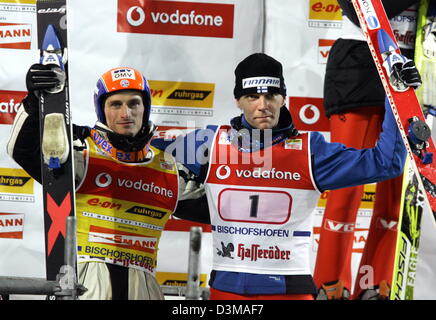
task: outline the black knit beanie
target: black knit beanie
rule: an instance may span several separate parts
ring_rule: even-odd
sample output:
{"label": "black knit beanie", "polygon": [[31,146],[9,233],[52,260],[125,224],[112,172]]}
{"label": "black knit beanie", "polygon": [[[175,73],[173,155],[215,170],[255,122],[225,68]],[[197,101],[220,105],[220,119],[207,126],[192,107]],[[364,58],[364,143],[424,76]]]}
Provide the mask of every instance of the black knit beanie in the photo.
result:
{"label": "black knit beanie", "polygon": [[273,58],[263,53],[255,53],[242,60],[237,66],[235,70],[235,78],[234,97],[237,99],[244,95],[258,93],[278,93],[286,97],[286,87],[284,81],[282,64]]}

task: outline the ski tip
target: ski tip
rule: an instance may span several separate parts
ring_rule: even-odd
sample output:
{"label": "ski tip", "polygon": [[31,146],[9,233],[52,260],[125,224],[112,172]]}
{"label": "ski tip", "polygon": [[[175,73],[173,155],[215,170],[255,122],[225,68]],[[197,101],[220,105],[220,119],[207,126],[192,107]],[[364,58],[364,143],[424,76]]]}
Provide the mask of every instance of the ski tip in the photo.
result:
{"label": "ski tip", "polygon": [[397,44],[395,42],[388,34],[384,29],[380,29],[377,33],[377,37],[380,51],[381,54],[388,52],[396,51],[398,48]]}
{"label": "ski tip", "polygon": [[55,27],[51,24],[47,26],[47,28],[44,37],[41,49],[41,54],[40,63],[45,65],[52,64],[59,66],[64,71],[63,52],[61,43],[56,31]]}
{"label": "ski tip", "polygon": [[60,50],[62,49],[61,44],[56,32],[55,28],[51,23],[47,28],[44,37],[41,50],[44,51],[51,51]]}

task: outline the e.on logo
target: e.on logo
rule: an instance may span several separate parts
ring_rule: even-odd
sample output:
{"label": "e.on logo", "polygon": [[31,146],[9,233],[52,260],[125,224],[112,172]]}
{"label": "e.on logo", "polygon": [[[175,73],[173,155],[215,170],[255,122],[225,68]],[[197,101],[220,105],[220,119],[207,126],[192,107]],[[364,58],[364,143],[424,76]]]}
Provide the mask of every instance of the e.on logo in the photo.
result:
{"label": "e.on logo", "polygon": [[309,12],[309,19],[328,20],[341,20],[341,9],[339,5],[336,0],[310,0],[309,3],[310,7]]}
{"label": "e.on logo", "polygon": [[174,1],[148,1],[126,0],[118,0],[117,31],[129,33],[159,34],[172,35],[233,38],[234,12],[234,4],[201,3]]}
{"label": "e.on logo", "polygon": [[309,0],[309,27],[322,28],[340,28],[342,24],[341,20],[342,20],[341,8],[340,7],[336,0]]}

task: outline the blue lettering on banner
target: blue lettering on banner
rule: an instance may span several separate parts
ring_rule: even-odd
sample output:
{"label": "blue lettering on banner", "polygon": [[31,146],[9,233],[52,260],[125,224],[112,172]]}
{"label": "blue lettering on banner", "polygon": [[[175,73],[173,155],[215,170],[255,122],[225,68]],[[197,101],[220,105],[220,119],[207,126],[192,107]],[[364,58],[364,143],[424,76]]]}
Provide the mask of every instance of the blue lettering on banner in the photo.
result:
{"label": "blue lettering on banner", "polygon": [[212,225],[212,231],[219,233],[226,234],[249,235],[257,236],[278,237],[289,237],[289,230],[275,229],[268,229],[249,227],[224,226],[216,225]]}
{"label": "blue lettering on banner", "polygon": [[133,160],[131,158],[131,154],[117,151],[116,154],[116,158],[119,160],[129,161]]}
{"label": "blue lettering on banner", "polygon": [[106,140],[96,133],[94,133],[94,139],[93,139],[97,145],[98,145],[104,150],[109,153],[111,152],[112,147]]}
{"label": "blue lettering on banner", "polygon": [[392,21],[397,22],[412,23],[416,23],[417,19],[416,16],[400,15],[399,15],[390,19],[391,23]]}
{"label": "blue lettering on banner", "polygon": [[[113,153],[112,152],[113,146],[106,140],[96,132],[94,132],[93,137],[94,142],[104,151],[109,154]],[[128,152],[117,151],[113,151],[115,152],[116,159],[122,161],[132,161],[132,154]]]}
{"label": "blue lettering on banner", "polygon": [[309,237],[311,236],[311,232],[309,231],[294,231],[293,234],[294,237]]}

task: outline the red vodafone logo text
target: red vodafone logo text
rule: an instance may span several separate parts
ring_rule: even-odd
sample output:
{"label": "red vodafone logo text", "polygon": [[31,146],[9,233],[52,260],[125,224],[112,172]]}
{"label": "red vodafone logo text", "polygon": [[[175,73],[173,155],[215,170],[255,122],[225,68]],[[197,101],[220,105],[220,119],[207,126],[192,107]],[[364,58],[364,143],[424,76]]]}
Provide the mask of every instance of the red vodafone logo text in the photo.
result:
{"label": "red vodafone logo text", "polygon": [[12,124],[16,115],[17,111],[22,99],[24,98],[27,92],[16,91],[12,91],[0,90],[0,124]]}
{"label": "red vodafone logo text", "polygon": [[233,38],[234,4],[203,3],[186,2],[174,1],[150,1],[124,0],[118,0],[118,22],[117,31],[131,33],[157,34],[191,36]]}
{"label": "red vodafone logo text", "polygon": [[325,219],[325,221],[324,228],[330,231],[337,232],[345,233],[346,232],[354,232],[355,227],[355,223],[339,222],[328,219]]}
{"label": "red vodafone logo text", "polygon": [[328,59],[329,54],[332,46],[336,40],[320,39],[318,41],[318,63],[321,64],[326,64]]}

